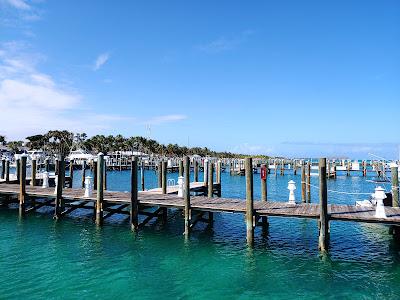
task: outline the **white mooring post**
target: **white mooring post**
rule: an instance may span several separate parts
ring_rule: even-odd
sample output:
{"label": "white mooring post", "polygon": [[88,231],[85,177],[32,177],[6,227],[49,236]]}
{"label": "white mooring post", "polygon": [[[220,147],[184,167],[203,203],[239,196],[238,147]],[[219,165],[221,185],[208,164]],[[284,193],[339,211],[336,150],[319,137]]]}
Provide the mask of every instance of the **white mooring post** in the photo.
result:
{"label": "white mooring post", "polygon": [[90,176],[86,176],[85,179],[85,190],[84,197],[90,197],[92,196],[93,188],[93,184],[92,177]]}
{"label": "white mooring post", "polygon": [[184,180],[184,177],[183,176],[179,176],[178,179],[178,197],[183,197]]}
{"label": "white mooring post", "polygon": [[42,184],[42,188],[48,188],[49,186],[49,174],[46,170],[46,172],[43,172],[42,175],[43,182]]}
{"label": "white mooring post", "polygon": [[296,190],[296,186],[294,181],[292,180],[291,179],[288,183],[288,187],[287,187],[289,190],[289,199],[288,203],[293,205],[296,204],[295,200],[295,196],[294,191]]}
{"label": "white mooring post", "polygon": [[375,217],[378,218],[387,218],[385,211],[383,200],[386,198],[387,198],[383,188],[380,186],[378,186],[375,190],[374,197],[376,201],[376,210]]}

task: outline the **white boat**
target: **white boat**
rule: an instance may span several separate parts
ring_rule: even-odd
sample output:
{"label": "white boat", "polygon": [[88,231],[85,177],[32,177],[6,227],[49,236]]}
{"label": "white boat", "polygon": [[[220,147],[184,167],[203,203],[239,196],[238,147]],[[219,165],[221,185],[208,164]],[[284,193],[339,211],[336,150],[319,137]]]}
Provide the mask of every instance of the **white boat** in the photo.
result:
{"label": "white boat", "polygon": [[77,164],[83,164],[84,160],[86,162],[95,158],[95,156],[86,152],[86,151],[82,149],[78,149],[70,152],[71,153],[67,156],[67,160],[72,161],[70,160],[74,160],[74,163]]}

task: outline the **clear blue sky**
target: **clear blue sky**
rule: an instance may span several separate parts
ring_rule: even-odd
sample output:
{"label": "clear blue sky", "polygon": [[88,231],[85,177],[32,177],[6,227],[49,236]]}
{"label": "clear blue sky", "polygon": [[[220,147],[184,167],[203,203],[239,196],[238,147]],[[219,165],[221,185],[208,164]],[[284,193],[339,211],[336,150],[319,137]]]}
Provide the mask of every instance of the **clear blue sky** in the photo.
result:
{"label": "clear blue sky", "polygon": [[[10,138],[23,138],[32,133],[61,128],[92,134],[150,135],[161,142],[204,146],[220,150],[295,156],[339,155],[366,157],[368,152],[390,157],[398,156],[400,99],[400,1],[137,1],[46,1],[0,0],[0,103],[5,111],[6,117],[0,132]],[[146,128],[150,124],[151,134]]]}

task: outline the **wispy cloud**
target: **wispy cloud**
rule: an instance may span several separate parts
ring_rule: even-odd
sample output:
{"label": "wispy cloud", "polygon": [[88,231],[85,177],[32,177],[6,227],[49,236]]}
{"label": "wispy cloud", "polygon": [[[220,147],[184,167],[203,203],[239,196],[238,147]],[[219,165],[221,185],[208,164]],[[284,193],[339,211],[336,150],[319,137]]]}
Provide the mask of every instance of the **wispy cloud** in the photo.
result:
{"label": "wispy cloud", "polygon": [[216,39],[210,42],[196,46],[196,49],[202,52],[210,54],[214,54],[223,52],[235,49],[237,47],[248,39],[248,37],[254,34],[254,32],[255,31],[247,30],[236,35],[228,37],[223,36]]}
{"label": "wispy cloud", "polygon": [[108,53],[101,53],[97,58],[94,64],[93,69],[95,71],[99,70],[109,59],[110,58],[110,54]]}
{"label": "wispy cloud", "polygon": [[143,122],[145,124],[156,125],[173,122],[180,121],[187,119],[187,117],[186,115],[176,114],[173,114],[169,115],[164,115],[151,118]]}
{"label": "wispy cloud", "polygon": [[[0,0],[0,21],[3,25],[7,26],[16,27],[26,27],[26,22],[30,22],[40,20],[43,11],[36,5],[34,5],[27,1],[23,0]],[[39,3],[36,0],[35,4]]]}

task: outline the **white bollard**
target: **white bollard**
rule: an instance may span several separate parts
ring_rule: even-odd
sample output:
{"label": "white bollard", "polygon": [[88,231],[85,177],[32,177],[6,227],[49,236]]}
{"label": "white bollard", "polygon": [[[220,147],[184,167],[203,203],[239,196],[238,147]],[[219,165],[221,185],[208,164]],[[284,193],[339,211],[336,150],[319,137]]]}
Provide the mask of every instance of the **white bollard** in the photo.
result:
{"label": "white bollard", "polygon": [[92,195],[93,188],[92,177],[88,176],[86,177],[85,178],[85,190],[84,197],[91,197]]}
{"label": "white bollard", "polygon": [[183,176],[179,176],[178,179],[178,197],[183,197],[183,192],[184,182],[184,178]]}
{"label": "white bollard", "polygon": [[43,184],[42,182],[42,188],[48,188],[49,186],[49,173],[47,172],[43,172],[42,175]]}
{"label": "white bollard", "polygon": [[55,176],[55,188],[54,193],[56,196],[57,192],[58,181],[58,177],[56,174]]}
{"label": "white bollard", "polygon": [[291,204],[296,204],[295,200],[295,196],[294,191],[296,190],[296,186],[294,181],[292,180],[291,179],[288,183],[288,187],[287,187],[289,190],[289,199],[288,203]]}
{"label": "white bollard", "polygon": [[383,188],[379,186],[376,188],[375,189],[374,198],[376,201],[376,210],[375,217],[378,218],[387,218],[385,211],[383,200],[386,198],[387,198]]}

